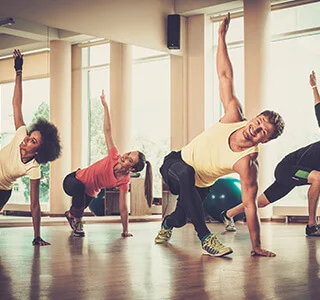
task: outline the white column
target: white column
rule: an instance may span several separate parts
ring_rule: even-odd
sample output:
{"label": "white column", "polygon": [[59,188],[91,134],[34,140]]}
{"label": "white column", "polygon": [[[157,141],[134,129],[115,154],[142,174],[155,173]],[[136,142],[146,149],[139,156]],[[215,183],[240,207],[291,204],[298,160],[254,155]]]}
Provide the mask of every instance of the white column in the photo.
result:
{"label": "white column", "polygon": [[131,110],[132,88],[132,55],[131,46],[115,42],[111,42],[110,45],[110,111],[112,124],[112,128],[114,140],[121,154],[131,150],[132,145],[131,122]]}
{"label": "white column", "polygon": [[188,18],[188,71],[184,74],[187,74],[188,90],[187,99],[188,107],[187,138],[187,142],[189,142],[204,130],[205,118],[204,110],[205,100],[205,35],[206,15],[196,15]]}
{"label": "white column", "polygon": [[81,48],[76,45],[72,45],[72,92],[71,105],[72,109],[71,114],[71,149],[72,153],[71,160],[71,169],[74,170],[82,166],[82,142],[83,138],[82,129],[83,129],[82,122],[82,80],[81,57]]}
{"label": "white column", "polygon": [[270,33],[269,26],[270,4],[270,0],[244,0],[244,58],[245,62],[244,66],[245,72],[245,116],[250,119],[255,116],[263,110],[263,98],[265,94],[268,69],[268,50],[270,47]]}
{"label": "white column", "polygon": [[56,125],[59,131],[62,147],[62,154],[59,159],[51,163],[50,168],[50,214],[52,216],[61,214],[70,206],[70,197],[65,194],[62,188],[62,183],[64,178],[71,170],[71,161],[72,157],[71,148],[71,45],[69,42],[61,41],[51,41],[50,46],[50,121]]}
{"label": "white column", "polygon": [[187,144],[187,103],[186,99],[187,91],[187,85],[185,73],[187,68],[186,66],[187,62],[186,58],[181,56],[171,55],[170,61],[171,75],[171,93],[170,116],[171,122],[170,133],[170,146],[171,150],[180,150],[183,146]]}
{"label": "white column", "polygon": [[[270,12],[270,0],[244,0],[244,32],[245,86],[245,114],[248,119],[250,119],[258,114],[263,110],[267,109],[264,105],[264,98],[266,94],[268,73],[268,61],[270,45],[270,30],[269,26]],[[263,144],[259,156],[260,167],[259,174],[259,195],[267,187],[264,179],[266,172],[273,172],[273,170],[269,170],[266,156],[263,151]],[[272,214],[272,208],[271,206],[260,211],[260,218],[270,218]]]}
{"label": "white column", "polygon": [[187,88],[188,84],[187,79],[188,68],[187,45],[187,17],[181,17],[181,51],[171,50],[172,54],[170,58],[170,132],[170,150],[179,150],[188,143],[187,128],[188,121],[187,108],[188,105],[187,100]]}

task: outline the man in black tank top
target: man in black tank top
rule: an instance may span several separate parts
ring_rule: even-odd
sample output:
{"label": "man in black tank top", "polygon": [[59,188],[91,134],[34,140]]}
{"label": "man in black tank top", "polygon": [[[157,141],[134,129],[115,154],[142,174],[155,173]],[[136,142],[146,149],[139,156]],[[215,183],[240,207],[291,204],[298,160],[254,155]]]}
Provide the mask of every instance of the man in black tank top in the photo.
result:
{"label": "man in black tank top", "polygon": [[[275,171],[275,180],[258,198],[258,207],[264,207],[282,198],[290,192],[295,186],[309,185],[308,194],[309,217],[305,232],[309,236],[320,236],[320,224],[317,224],[316,215],[320,192],[320,141],[319,141],[301,148],[285,156],[277,165]],[[224,221],[227,231],[234,231],[236,230],[233,224],[233,217],[243,211],[243,204],[242,204],[222,213]],[[320,128],[320,98],[316,83],[315,73],[313,71],[310,75],[310,84],[313,90],[315,105],[315,112],[318,124]]]}

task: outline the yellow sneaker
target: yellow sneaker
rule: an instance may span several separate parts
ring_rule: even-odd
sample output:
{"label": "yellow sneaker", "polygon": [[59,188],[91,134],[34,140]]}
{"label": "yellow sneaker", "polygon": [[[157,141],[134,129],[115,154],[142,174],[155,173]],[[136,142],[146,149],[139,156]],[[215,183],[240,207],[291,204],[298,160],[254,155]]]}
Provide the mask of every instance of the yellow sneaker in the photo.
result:
{"label": "yellow sneaker", "polygon": [[166,243],[170,240],[172,233],[173,228],[165,229],[164,226],[161,226],[161,229],[158,234],[155,238],[155,243],[161,244]]}
{"label": "yellow sneaker", "polygon": [[229,247],[227,247],[222,244],[218,239],[216,235],[211,233],[203,242],[202,244],[203,254],[214,256],[218,256],[216,257],[223,256],[229,254],[230,254],[234,251]]}

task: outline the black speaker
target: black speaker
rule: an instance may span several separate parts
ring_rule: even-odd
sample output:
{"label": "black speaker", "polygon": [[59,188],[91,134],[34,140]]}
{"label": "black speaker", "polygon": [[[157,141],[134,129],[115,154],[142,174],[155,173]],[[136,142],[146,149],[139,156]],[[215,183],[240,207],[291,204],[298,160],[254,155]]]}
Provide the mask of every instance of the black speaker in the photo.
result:
{"label": "black speaker", "polygon": [[168,49],[180,49],[180,15],[177,14],[167,15],[167,45]]}

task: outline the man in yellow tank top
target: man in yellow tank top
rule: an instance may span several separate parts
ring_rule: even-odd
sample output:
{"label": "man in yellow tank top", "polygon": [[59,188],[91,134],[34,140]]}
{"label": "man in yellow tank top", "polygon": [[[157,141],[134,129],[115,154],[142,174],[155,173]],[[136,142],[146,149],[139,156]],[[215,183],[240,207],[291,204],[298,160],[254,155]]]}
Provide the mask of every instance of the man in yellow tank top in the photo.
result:
{"label": "man in yellow tank top", "polygon": [[165,243],[169,241],[174,227],[178,228],[184,226],[188,218],[194,226],[202,245],[203,253],[214,256],[223,256],[234,252],[231,248],[223,245],[218,239],[216,234],[210,232],[206,225],[202,202],[205,198],[211,185],[220,177],[232,173],[237,173],[240,177],[242,193],[242,198],[252,245],[251,255],[275,256],[275,254],[261,248],[260,233],[260,227],[256,204],[258,163],[257,164],[258,144],[267,142],[278,137],[283,132],[284,122],[278,113],[271,111],[264,111],[248,122],[243,115],[241,104],[234,94],[233,85],[233,72],[226,45],[226,35],[230,20],[230,14],[228,14],[223,21],[219,28],[219,34],[217,56],[217,71],[219,79],[220,96],[224,110],[224,115],[219,122],[196,137],[179,152],[172,152],[166,156],[160,171],[171,192],[178,196],[177,203],[175,211],[164,219],[160,231],[155,239],[155,243]]}

